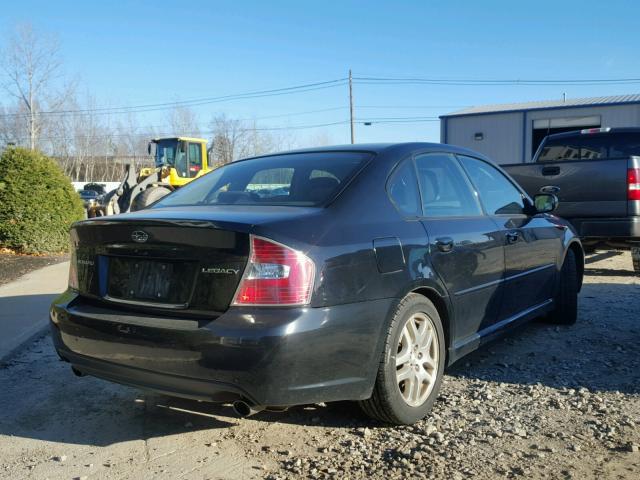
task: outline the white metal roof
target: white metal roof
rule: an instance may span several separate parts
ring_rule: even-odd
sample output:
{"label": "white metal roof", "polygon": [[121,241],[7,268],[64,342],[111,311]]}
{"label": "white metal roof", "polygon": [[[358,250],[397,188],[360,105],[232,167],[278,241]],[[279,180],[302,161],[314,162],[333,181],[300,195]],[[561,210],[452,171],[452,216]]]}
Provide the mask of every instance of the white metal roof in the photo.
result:
{"label": "white metal roof", "polygon": [[580,98],[569,98],[564,101],[562,99],[556,100],[537,101],[520,103],[500,104],[477,106],[470,107],[440,116],[445,117],[463,115],[468,115],[516,111],[571,107],[582,106],[600,106],[613,104],[636,103],[640,103],[640,94],[630,94],[626,95],[608,96]]}

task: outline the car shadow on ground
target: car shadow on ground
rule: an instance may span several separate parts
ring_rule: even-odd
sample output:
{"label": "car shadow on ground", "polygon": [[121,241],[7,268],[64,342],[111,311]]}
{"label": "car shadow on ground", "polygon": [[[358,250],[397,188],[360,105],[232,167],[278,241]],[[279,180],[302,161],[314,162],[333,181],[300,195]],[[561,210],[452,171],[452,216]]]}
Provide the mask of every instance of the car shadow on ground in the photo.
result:
{"label": "car shadow on ground", "polygon": [[638,277],[640,274],[633,271],[627,270],[618,269],[598,268],[593,268],[586,265],[585,268],[585,275],[592,276],[622,277]]}
{"label": "car shadow on ground", "polygon": [[625,251],[602,251],[585,256],[585,275],[599,277],[603,276],[616,277],[634,277],[639,274],[631,270],[632,264],[630,258],[628,261],[628,266],[630,269],[610,268],[606,268],[606,263],[598,266],[592,266],[592,265],[604,260],[608,260],[625,255]]}
{"label": "car shadow on ground", "polygon": [[586,283],[580,295],[578,322],[572,326],[552,325],[541,320],[532,322],[517,329],[501,339],[486,345],[457,362],[447,372],[450,376],[472,378],[491,382],[521,384],[539,384],[554,388],[586,388],[592,391],[616,391],[628,393],[640,393],[640,371],[636,368],[640,333],[640,284]]}

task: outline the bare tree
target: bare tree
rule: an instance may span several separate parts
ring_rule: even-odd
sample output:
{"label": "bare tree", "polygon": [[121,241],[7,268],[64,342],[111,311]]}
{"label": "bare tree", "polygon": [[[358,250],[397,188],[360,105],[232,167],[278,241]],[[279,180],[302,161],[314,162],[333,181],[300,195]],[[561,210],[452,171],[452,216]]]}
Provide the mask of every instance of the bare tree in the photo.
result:
{"label": "bare tree", "polygon": [[276,135],[267,130],[262,130],[254,121],[250,122],[230,118],[223,114],[213,118],[211,122],[212,164],[225,164],[241,158],[275,152],[291,146],[294,140],[289,135]]}
{"label": "bare tree", "polygon": [[17,100],[16,118],[24,122],[28,138],[28,144],[32,150],[37,147],[39,135],[42,129],[42,125],[40,112],[45,108],[53,110],[64,102],[65,94],[54,91],[61,73],[61,62],[59,52],[59,44],[56,38],[50,35],[35,32],[29,24],[19,25],[8,39],[6,46],[3,50],[0,64],[9,79],[3,86],[8,93]]}
{"label": "bare tree", "polygon": [[0,146],[11,144],[20,144],[25,132],[23,127],[21,115],[17,112],[15,108],[7,108],[3,106],[0,106]]}
{"label": "bare tree", "polygon": [[190,108],[186,106],[175,106],[169,113],[169,118],[171,129],[171,134],[178,136],[187,136],[200,137],[200,130],[198,124],[197,114]]}

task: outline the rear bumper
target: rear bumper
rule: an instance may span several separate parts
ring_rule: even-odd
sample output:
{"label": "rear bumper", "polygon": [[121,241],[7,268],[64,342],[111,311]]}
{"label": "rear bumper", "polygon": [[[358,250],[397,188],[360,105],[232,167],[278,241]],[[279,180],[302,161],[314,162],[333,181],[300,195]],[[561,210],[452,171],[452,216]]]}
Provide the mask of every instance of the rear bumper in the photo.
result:
{"label": "rear bumper", "polygon": [[580,219],[571,219],[570,222],[574,227],[582,239],[591,240],[589,239],[600,240],[610,239],[620,242],[640,242],[640,217],[629,217],[625,218],[602,218]]}
{"label": "rear bumper", "polygon": [[159,317],[96,307],[85,304],[71,291],[56,299],[51,308],[51,327],[54,344],[60,356],[81,372],[116,382],[172,395],[211,401],[230,401],[243,398],[257,405],[281,406],[328,401],[365,399],[371,395],[381,351],[384,325],[393,300],[388,299],[322,308],[232,308],[214,320],[199,320]]}

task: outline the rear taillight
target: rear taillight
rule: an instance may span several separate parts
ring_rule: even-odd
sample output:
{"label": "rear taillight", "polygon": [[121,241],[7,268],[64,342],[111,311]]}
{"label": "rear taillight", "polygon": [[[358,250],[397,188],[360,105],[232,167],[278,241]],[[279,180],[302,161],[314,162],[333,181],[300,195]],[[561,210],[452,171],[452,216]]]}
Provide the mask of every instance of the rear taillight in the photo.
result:
{"label": "rear taillight", "polygon": [[312,292],[315,270],[315,265],[309,258],[302,253],[270,240],[250,235],[251,249],[248,263],[233,301],[233,305],[305,305],[309,303]]}
{"label": "rear taillight", "polygon": [[77,257],[74,243],[70,242],[70,262],[68,283],[68,287],[77,290],[79,289],[78,277],[77,264]]}
{"label": "rear taillight", "polygon": [[640,168],[629,168],[627,174],[628,200],[640,200]]}

